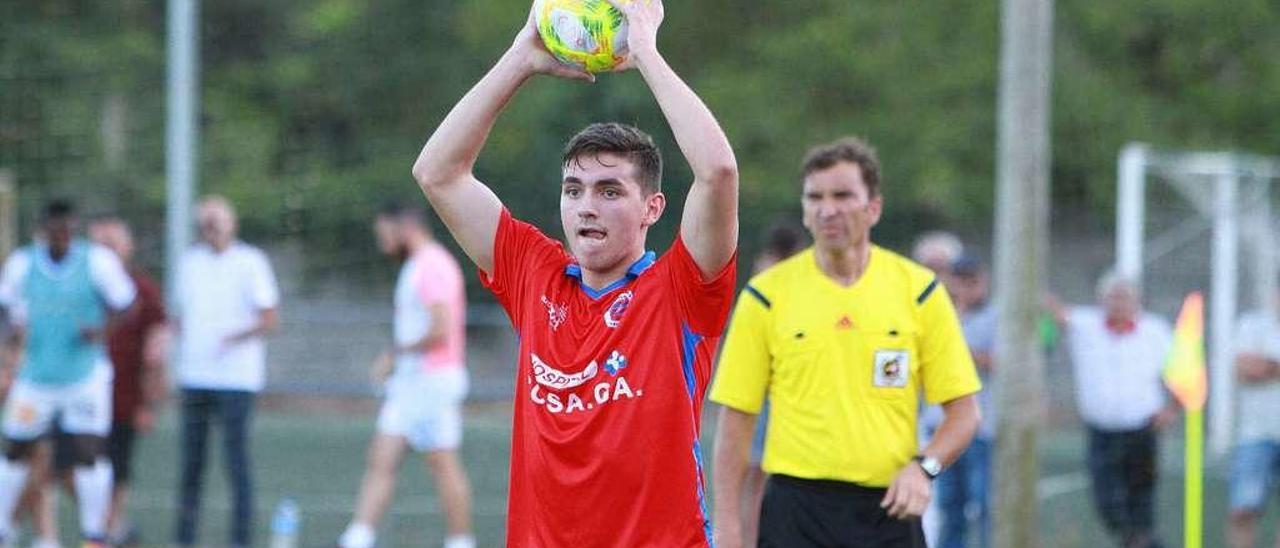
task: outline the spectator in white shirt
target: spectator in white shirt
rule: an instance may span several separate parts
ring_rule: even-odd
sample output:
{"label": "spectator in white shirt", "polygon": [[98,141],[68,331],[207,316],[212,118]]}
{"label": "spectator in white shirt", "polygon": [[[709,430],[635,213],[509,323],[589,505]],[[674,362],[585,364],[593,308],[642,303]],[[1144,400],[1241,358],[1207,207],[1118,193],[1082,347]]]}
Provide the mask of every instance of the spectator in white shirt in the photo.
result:
{"label": "spectator in white shirt", "polygon": [[265,253],[236,239],[237,222],[234,209],[224,197],[207,197],[199,204],[197,214],[201,242],[189,249],[181,259],[176,287],[176,299],[180,347],[177,376],[182,393],[183,436],[182,449],[182,471],[176,541],[179,546],[193,546],[196,541],[196,531],[208,432],[215,419],[221,424],[233,506],[230,546],[249,546],[253,501],[248,442],[254,397],[265,381],[265,336],[277,328],[279,293],[274,275]]}
{"label": "spectator in white shirt", "polygon": [[[1229,539],[1231,546],[1238,548],[1253,547],[1256,539],[1257,524],[1265,509],[1268,499],[1274,495],[1280,469],[1280,325],[1277,321],[1277,310],[1260,309],[1243,316],[1238,325],[1235,350],[1239,404],[1238,435],[1233,457],[1229,494],[1230,508]],[[1280,547],[1280,534],[1276,534],[1275,546]]]}
{"label": "spectator in white shirt", "polygon": [[1141,548],[1159,546],[1154,530],[1154,491],[1157,475],[1157,432],[1176,418],[1177,411],[1166,396],[1161,373],[1171,345],[1172,331],[1166,320],[1142,310],[1140,291],[1134,282],[1116,274],[1107,274],[1099,282],[1097,288],[1098,306],[1054,307],[1057,318],[1066,334],[1075,376],[1077,406],[1088,433],[1088,464],[1096,510],[1109,532],[1126,548]]}

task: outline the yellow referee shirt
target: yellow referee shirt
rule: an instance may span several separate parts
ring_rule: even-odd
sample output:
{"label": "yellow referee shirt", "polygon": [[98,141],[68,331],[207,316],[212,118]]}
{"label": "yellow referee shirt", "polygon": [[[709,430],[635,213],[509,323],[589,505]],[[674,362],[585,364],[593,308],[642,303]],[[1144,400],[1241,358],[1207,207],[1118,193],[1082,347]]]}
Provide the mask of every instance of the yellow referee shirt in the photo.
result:
{"label": "yellow referee shirt", "polygon": [[740,294],[719,360],[718,372],[710,397],[714,402],[748,413],[759,413],[767,392],[771,405],[763,470],[801,478],[838,480],[873,487],[886,487],[917,451],[917,417],[921,396],[930,403],[940,403],[977,392],[981,386],[949,296],[931,271],[891,252],[874,246],[865,272],[854,285],[844,288],[819,270],[812,247],[755,276]]}

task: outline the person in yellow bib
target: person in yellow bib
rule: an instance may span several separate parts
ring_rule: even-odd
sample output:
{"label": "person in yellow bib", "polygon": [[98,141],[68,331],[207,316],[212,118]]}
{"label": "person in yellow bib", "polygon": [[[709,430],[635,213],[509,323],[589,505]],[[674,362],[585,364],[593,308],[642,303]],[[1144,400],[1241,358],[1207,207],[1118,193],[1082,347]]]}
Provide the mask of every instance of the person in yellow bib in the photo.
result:
{"label": "person in yellow bib", "polygon": [[[963,452],[975,434],[980,418],[975,394],[982,388],[949,296],[931,270],[873,244],[869,233],[881,216],[880,171],[876,151],[860,139],[847,138],[811,150],[803,164],[803,219],[815,245],[753,277],[739,296],[721,355],[710,399],[723,406],[716,434],[714,464],[716,545],[721,548],[740,548],[741,492],[754,424],[766,395],[772,406],[762,467],[769,476],[761,510],[758,547],[924,547],[920,518],[929,501],[932,479]],[[917,440],[917,414],[923,402],[942,405],[945,416],[932,440],[922,450]]]}

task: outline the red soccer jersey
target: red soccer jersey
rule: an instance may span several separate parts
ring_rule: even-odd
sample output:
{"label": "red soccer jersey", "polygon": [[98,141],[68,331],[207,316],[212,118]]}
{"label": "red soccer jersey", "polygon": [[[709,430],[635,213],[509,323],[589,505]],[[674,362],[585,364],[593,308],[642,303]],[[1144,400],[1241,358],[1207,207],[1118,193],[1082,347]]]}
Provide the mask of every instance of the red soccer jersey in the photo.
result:
{"label": "red soccer jersey", "polygon": [[515,397],[507,531],[509,547],[530,548],[656,547],[655,548],[709,547],[711,531],[705,498],[699,437],[701,408],[716,348],[732,305],[736,257],[712,280],[703,280],[700,270],[679,237],[666,254],[655,260],[652,251],[631,266],[625,278],[597,292],[581,283],[581,270],[561,244],[503,210],[496,237],[493,273],[481,277],[509,315],[520,338]]}

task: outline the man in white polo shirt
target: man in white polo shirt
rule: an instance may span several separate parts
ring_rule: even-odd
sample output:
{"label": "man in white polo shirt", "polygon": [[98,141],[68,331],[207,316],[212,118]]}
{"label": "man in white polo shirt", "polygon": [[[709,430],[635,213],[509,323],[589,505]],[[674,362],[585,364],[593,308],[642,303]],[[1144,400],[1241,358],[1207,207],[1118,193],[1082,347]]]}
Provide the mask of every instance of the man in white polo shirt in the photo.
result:
{"label": "man in white polo shirt", "polygon": [[384,208],[375,221],[375,231],[381,251],[403,262],[394,294],[394,334],[392,347],[375,362],[375,378],[386,381],[386,397],[377,421],[377,432],[368,449],[368,461],[353,519],[337,543],[342,548],[370,548],[375,545],[377,525],[392,500],[398,468],[409,448],[422,452],[435,480],[446,519],[447,536],[444,548],[475,548],[470,525],[470,487],[458,454],[462,431],[461,406],[467,391],[468,378],[464,360],[466,305],[462,270],[450,252],[432,237],[422,210],[395,205]]}
{"label": "man in white polo shirt", "polygon": [[276,281],[265,253],[236,239],[237,222],[234,209],[225,198],[209,196],[200,202],[197,213],[201,241],[186,252],[179,266],[176,300],[180,347],[177,377],[182,391],[183,430],[181,483],[176,538],[178,546],[194,546],[208,433],[211,423],[220,422],[233,503],[230,546],[249,546],[253,505],[248,443],[254,395],[263,387],[265,376],[265,348],[263,337],[276,329],[279,294]]}
{"label": "man in white polo shirt", "polygon": [[[1255,547],[1258,522],[1265,510],[1268,500],[1275,495],[1280,473],[1280,322],[1276,322],[1279,310],[1258,309],[1240,318],[1236,336],[1235,361],[1239,391],[1239,411],[1237,441],[1233,453],[1229,500],[1230,506],[1229,542],[1233,548]],[[1280,534],[1276,534],[1275,546],[1280,547]]]}
{"label": "man in white polo shirt", "polygon": [[1177,412],[1166,395],[1162,379],[1162,370],[1171,346],[1172,330],[1166,320],[1142,310],[1140,291],[1135,283],[1117,274],[1106,274],[1097,285],[1098,306],[1055,307],[1055,314],[1067,337],[1075,375],[1077,408],[1088,431],[1088,462],[1096,511],[1111,535],[1127,548],[1144,548],[1159,545],[1154,532],[1154,492],[1157,474],[1157,432],[1176,418]]}

